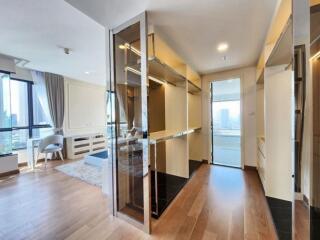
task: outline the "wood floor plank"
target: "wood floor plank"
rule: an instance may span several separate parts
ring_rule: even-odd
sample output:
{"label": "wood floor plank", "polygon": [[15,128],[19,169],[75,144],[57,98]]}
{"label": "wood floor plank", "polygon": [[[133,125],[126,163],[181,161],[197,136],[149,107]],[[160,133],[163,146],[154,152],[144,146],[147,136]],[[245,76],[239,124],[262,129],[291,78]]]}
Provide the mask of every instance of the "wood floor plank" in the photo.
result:
{"label": "wood floor plank", "polygon": [[124,221],[112,216],[111,211],[108,207],[111,200],[107,198],[101,193],[101,189],[69,176],[55,170],[54,166],[61,164],[61,161],[55,161],[50,163],[47,169],[42,168],[34,172],[24,173],[0,182],[0,238],[8,240],[30,239],[34,240],[41,239],[95,240],[116,239],[150,240],[169,239],[186,240],[190,239],[231,240],[237,239],[256,240],[274,240],[276,236],[265,198],[256,172],[216,166],[202,165],[158,220],[152,220],[152,235],[147,235]]}

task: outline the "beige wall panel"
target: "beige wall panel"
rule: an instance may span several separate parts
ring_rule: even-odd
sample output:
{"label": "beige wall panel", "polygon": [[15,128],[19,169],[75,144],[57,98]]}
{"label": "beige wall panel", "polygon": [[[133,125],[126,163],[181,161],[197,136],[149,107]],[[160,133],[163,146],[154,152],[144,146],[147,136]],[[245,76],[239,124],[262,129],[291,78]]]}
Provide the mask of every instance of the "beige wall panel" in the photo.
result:
{"label": "beige wall panel", "polygon": [[188,127],[191,128],[197,127],[201,127],[202,122],[201,109],[201,104],[202,100],[201,98],[201,94],[188,94]]}
{"label": "beige wall panel", "polygon": [[169,84],[166,85],[165,96],[165,111],[166,121],[165,126],[166,124],[166,130],[186,130],[187,128],[187,96],[186,89],[181,87],[176,87]]}
{"label": "beige wall panel", "polygon": [[106,92],[105,87],[97,85],[90,84],[78,81],[67,78],[65,78],[65,110],[64,129],[64,133],[67,135],[79,134],[96,132],[100,132],[105,130],[106,118],[106,103],[105,94]]}
{"label": "beige wall panel", "polygon": [[170,174],[186,178],[189,178],[189,172],[188,155],[187,136],[183,136],[183,137],[176,138],[166,141],[166,171],[169,175]]}

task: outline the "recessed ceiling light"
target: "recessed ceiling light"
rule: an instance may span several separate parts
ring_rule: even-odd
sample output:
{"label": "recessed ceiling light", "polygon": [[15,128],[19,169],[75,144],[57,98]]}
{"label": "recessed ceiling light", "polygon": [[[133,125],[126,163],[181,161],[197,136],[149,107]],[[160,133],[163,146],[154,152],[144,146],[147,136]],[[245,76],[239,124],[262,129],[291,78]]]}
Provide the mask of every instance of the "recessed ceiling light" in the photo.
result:
{"label": "recessed ceiling light", "polygon": [[227,49],[228,51],[229,45],[226,43],[221,43],[217,46],[217,50],[220,52],[225,52]]}
{"label": "recessed ceiling light", "polygon": [[83,72],[88,75],[91,73],[88,71]]}

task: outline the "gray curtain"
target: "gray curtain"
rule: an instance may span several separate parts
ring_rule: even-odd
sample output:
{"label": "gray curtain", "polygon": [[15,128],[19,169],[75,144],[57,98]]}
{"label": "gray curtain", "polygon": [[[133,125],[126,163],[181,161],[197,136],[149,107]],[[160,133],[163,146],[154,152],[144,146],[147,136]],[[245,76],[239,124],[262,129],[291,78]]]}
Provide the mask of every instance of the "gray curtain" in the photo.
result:
{"label": "gray curtain", "polygon": [[46,91],[47,93],[49,109],[55,134],[63,134],[63,130],[64,110],[64,80],[63,76],[51,73],[46,72],[44,76],[45,78]]}

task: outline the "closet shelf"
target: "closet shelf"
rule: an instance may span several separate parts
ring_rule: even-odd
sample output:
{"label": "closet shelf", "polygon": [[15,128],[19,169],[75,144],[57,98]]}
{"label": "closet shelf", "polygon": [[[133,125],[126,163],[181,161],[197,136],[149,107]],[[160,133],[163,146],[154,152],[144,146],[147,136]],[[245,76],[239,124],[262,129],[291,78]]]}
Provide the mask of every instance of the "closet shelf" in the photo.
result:
{"label": "closet shelf", "polygon": [[193,94],[201,92],[201,88],[200,88],[194,84],[194,83],[189,80],[188,81],[188,92],[191,94]]}
{"label": "closet shelf", "polygon": [[191,129],[187,130],[177,131],[167,130],[150,133],[150,138],[149,136],[150,144],[155,144],[164,141],[174,138],[180,137],[186,135],[187,135],[194,132],[196,130]]}
{"label": "closet shelf", "polygon": [[[149,58],[148,62],[149,74],[149,79],[151,80],[155,79],[160,82],[167,82],[172,84],[176,86],[177,85],[181,86],[180,85],[185,83],[186,79],[183,75],[179,73],[175,70],[159,60],[157,57],[151,57],[153,58]],[[141,63],[130,66],[127,66],[124,70],[129,71],[138,75],[140,75]]]}
{"label": "closet shelf", "polygon": [[192,126],[194,127],[189,127],[188,130],[198,131],[201,130],[201,126]]}

